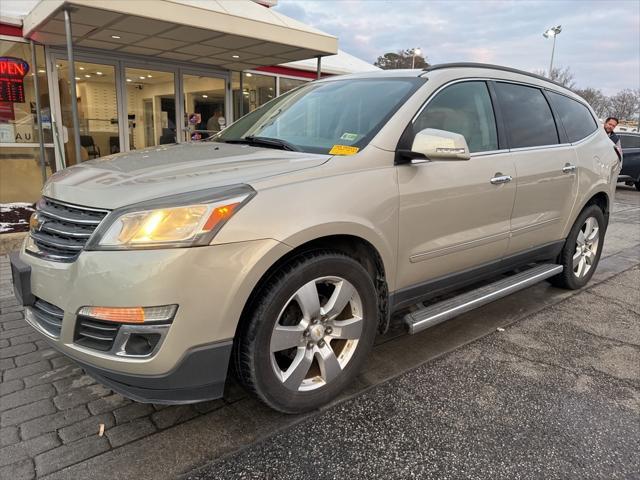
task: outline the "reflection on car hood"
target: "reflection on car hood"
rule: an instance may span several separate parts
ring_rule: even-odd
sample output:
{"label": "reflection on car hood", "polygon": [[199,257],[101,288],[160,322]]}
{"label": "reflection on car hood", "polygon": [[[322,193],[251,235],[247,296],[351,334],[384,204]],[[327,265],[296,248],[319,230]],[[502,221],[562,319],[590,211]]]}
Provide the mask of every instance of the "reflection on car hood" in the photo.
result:
{"label": "reflection on car hood", "polygon": [[208,142],[201,142],[178,145],[168,145],[123,153],[88,161],[61,171],[52,176],[44,187],[44,195],[65,202],[88,206],[111,209],[169,195],[227,185],[250,182],[263,178],[318,166],[327,161],[331,156],[308,153]]}

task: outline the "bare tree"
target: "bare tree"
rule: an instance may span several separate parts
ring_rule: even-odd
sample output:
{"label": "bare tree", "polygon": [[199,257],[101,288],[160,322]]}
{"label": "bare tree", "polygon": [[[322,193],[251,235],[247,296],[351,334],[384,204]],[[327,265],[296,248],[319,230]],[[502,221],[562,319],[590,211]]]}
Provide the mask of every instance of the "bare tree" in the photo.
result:
{"label": "bare tree", "polygon": [[[374,65],[384,70],[391,69],[408,69],[412,68],[414,49],[406,49],[395,52],[388,52],[381,56],[379,56]],[[419,55],[415,55],[415,68],[425,68],[429,66],[426,57],[421,54]]]}
{"label": "bare tree", "polygon": [[600,119],[608,116],[610,109],[610,99],[603,94],[601,90],[589,87],[586,88],[573,90],[590,104]]}
{"label": "bare tree", "polygon": [[625,89],[610,97],[610,108],[608,115],[617,117],[621,120],[636,120],[640,107],[640,89],[633,90],[629,89]]}
{"label": "bare tree", "polygon": [[557,67],[552,68],[551,75],[549,76],[546,70],[537,70],[533,72],[539,75],[545,77],[562,85],[567,88],[572,89],[575,87],[574,75],[571,71],[569,66],[563,68]]}

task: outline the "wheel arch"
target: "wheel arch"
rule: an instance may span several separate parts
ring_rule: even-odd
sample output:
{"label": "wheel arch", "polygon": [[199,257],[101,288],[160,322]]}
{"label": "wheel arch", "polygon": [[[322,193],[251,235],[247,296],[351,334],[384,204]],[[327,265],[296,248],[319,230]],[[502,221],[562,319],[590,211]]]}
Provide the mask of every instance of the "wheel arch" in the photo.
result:
{"label": "wheel arch", "polygon": [[244,306],[236,328],[235,337],[241,330],[263,289],[272,277],[280,268],[301,255],[316,251],[337,251],[347,255],[358,261],[370,274],[378,295],[379,321],[379,329],[382,333],[388,328],[390,316],[388,299],[389,291],[387,280],[388,272],[382,256],[376,247],[363,237],[351,234],[335,234],[317,237],[297,245],[274,262],[259,279],[253,288]]}
{"label": "wheel arch", "polygon": [[574,211],[576,213],[572,216],[571,221],[567,222],[563,236],[565,239],[576,220],[584,209],[591,205],[596,205],[601,208],[605,217],[605,220],[608,226],[610,207],[610,198],[609,193],[604,190],[598,190],[590,192],[581,203]]}

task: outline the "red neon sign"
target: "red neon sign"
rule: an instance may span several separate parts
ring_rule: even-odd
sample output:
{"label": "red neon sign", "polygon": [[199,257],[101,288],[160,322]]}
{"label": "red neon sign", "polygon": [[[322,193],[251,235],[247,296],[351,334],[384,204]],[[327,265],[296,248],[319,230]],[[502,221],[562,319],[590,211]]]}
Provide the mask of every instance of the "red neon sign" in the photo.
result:
{"label": "red neon sign", "polygon": [[21,103],[25,103],[24,86],[23,81],[29,70],[29,64],[25,61],[19,58],[13,57],[0,57],[0,102]]}

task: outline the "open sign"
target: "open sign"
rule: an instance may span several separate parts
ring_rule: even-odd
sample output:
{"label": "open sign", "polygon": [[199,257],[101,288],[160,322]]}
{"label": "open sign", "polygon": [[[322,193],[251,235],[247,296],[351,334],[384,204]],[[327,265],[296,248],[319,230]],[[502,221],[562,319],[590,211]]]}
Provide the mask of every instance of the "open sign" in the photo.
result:
{"label": "open sign", "polygon": [[0,102],[21,103],[25,103],[24,86],[23,81],[29,70],[29,64],[25,60],[14,57],[0,57]]}

